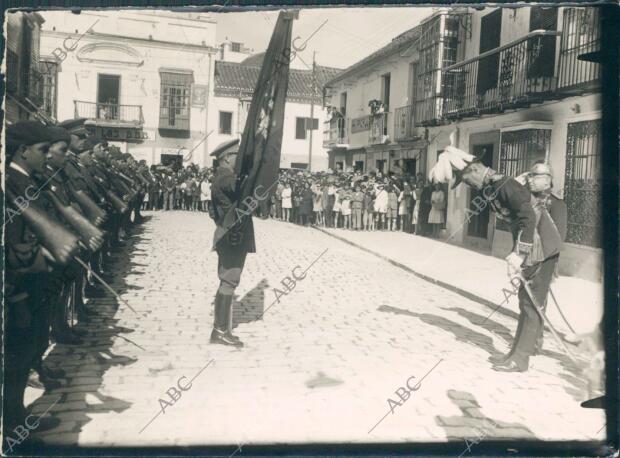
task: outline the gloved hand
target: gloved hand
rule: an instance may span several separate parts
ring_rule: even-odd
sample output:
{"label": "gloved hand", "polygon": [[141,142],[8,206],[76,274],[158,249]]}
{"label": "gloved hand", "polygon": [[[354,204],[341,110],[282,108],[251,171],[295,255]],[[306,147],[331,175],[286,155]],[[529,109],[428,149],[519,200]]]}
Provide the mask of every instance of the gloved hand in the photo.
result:
{"label": "gloved hand", "polygon": [[522,266],[524,259],[516,253],[512,252],[505,258],[507,262],[507,272],[510,279],[520,276],[522,270]]}

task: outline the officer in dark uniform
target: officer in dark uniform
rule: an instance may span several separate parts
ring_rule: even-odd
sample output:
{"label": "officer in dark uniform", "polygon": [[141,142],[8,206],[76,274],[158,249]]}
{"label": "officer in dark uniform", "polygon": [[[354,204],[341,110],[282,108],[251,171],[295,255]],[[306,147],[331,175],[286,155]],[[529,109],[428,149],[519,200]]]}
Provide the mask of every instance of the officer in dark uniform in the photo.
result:
{"label": "officer in dark uniform", "polygon": [[[239,140],[233,140],[217,147],[211,155],[217,159],[217,167],[212,186],[212,197],[213,215],[216,225],[213,248],[218,253],[218,275],[220,282],[215,299],[214,324],[210,342],[238,347],[242,347],[243,343],[232,333],[232,304],[234,292],[239,283],[247,253],[255,253],[254,234],[251,215],[244,216],[241,212],[234,216],[230,214],[226,217],[233,205],[238,200],[237,191],[238,178],[234,170]],[[243,212],[250,213],[245,208],[239,207]]]}
{"label": "officer in dark uniform", "polygon": [[[448,162],[457,172],[457,179],[452,188],[459,184],[461,180],[471,187],[482,192],[482,196],[495,212],[497,217],[506,221],[510,224],[513,237],[513,250],[507,257],[508,273],[512,281],[523,278],[528,283],[538,305],[545,303],[551,281],[566,232],[566,207],[564,203],[550,194],[551,180],[551,172],[548,164],[536,164],[529,174],[528,183],[532,191],[512,177],[505,176],[484,165],[471,155],[450,146],[441,154],[437,164],[431,172],[431,176],[441,181],[445,176],[442,172]],[[507,355],[498,357],[492,356],[488,360],[494,364],[493,369],[504,372],[525,372],[529,365],[529,357],[536,353],[537,342],[541,337],[543,330],[543,323],[524,285],[521,284],[518,291],[520,310],[520,316],[515,339],[511,350]]]}

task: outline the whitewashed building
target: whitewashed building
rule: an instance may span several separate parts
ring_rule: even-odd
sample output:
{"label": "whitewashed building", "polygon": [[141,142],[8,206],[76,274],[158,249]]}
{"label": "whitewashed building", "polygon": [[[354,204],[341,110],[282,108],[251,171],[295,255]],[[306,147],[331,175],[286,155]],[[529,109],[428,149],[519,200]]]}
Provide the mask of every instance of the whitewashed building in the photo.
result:
{"label": "whitewashed building", "polygon": [[208,162],[209,140],[204,138],[208,129],[208,90],[217,50],[215,37],[216,23],[209,15],[197,13],[176,13],[154,10],[136,10],[114,11],[94,10],[73,14],[66,12],[42,12],[45,21],[41,37],[41,60],[46,74],[53,76],[51,86],[46,93],[46,108],[49,114],[60,121],[83,116],[94,133],[120,146],[139,160],[144,159],[148,164],[186,160],[202,165]]}
{"label": "whitewashed building", "polygon": [[[323,106],[323,87],[325,82],[336,74],[340,70],[316,65],[315,72],[315,86],[313,90],[313,71],[291,68],[286,102],[280,167],[288,168],[310,169],[314,171],[326,170],[328,166],[328,154],[322,143],[322,134],[318,127],[323,125],[328,112]],[[243,131],[253,91],[257,81],[264,55],[260,53],[250,57],[241,62],[229,62],[219,61],[215,63],[213,99],[210,105],[209,118],[215,120],[211,125],[212,132],[210,136],[214,145],[236,138],[241,138]]]}
{"label": "whitewashed building", "polygon": [[[456,16],[453,10],[440,11],[423,22],[420,47],[435,50],[427,54],[431,62],[420,62],[427,71],[419,76],[420,85],[416,102],[417,124],[428,129],[429,142],[427,167],[432,167],[441,151],[448,143],[448,134],[456,130],[457,146],[480,157],[485,164],[507,175],[516,176],[528,170],[537,160],[546,160],[552,165],[554,191],[566,201],[568,208],[568,233],[566,246],[561,257],[560,268],[562,273],[599,280],[602,274],[601,179],[601,129],[600,64],[586,60],[600,49],[599,13],[597,8],[524,7],[470,9]],[[448,192],[447,231],[456,242],[504,257],[512,247],[511,233],[487,209],[468,219],[464,213],[477,194],[464,185]]]}

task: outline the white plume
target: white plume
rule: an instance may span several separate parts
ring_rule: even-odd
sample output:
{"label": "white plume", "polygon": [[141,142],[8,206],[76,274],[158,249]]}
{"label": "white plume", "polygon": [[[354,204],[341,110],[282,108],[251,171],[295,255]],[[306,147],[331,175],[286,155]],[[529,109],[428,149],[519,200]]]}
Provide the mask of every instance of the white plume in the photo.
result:
{"label": "white plume", "polygon": [[476,158],[472,155],[452,146],[447,146],[444,151],[439,155],[436,165],[429,171],[429,180],[443,183],[450,182],[453,178],[453,170],[461,171],[471,162]]}

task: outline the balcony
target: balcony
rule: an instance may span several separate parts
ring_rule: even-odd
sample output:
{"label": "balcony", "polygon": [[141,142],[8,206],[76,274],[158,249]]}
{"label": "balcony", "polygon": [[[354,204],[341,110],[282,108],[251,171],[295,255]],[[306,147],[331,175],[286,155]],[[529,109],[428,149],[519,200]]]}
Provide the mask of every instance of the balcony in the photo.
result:
{"label": "balcony", "polygon": [[416,139],[414,119],[415,105],[409,105],[395,109],[394,115],[394,133],[395,141],[411,140]]}
{"label": "balcony", "polygon": [[453,119],[503,111],[510,108],[526,107],[533,103],[541,101],[553,94],[558,89],[554,66],[556,44],[558,32],[550,31],[535,31],[513,42],[443,69],[443,109],[442,116],[446,119]]}
{"label": "balcony", "polygon": [[561,48],[558,67],[558,90],[568,95],[579,94],[588,90],[600,88],[601,70],[600,64],[581,60],[580,56],[599,52],[601,47],[600,13],[598,8],[566,8],[563,14],[563,26],[561,38]]}
{"label": "balcony", "polygon": [[369,145],[374,145],[387,143],[389,140],[387,133],[388,123],[388,113],[378,113],[380,114],[371,115],[369,119],[370,124],[369,135]]}
{"label": "balcony", "polygon": [[344,147],[348,147],[348,141],[346,125],[346,119],[342,117],[334,117],[334,118],[324,123],[324,132],[323,147],[329,148]]}
{"label": "balcony", "polygon": [[87,102],[74,100],[74,118],[87,118],[95,121],[95,125],[114,127],[131,127],[142,126],[144,122],[142,106],[138,105],[124,105],[104,103]]}

